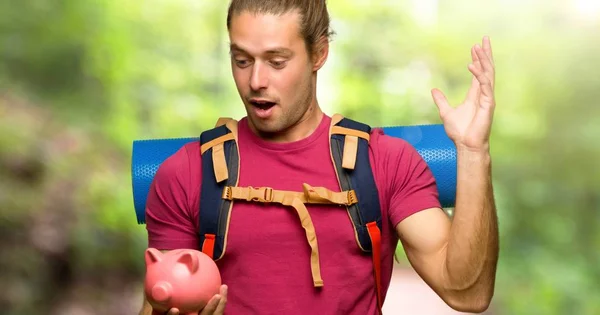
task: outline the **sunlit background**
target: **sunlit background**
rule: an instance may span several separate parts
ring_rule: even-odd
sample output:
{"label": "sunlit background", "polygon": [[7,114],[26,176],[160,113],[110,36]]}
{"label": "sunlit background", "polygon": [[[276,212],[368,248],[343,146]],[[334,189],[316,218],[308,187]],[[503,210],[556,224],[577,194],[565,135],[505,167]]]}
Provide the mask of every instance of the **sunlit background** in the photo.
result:
{"label": "sunlit background", "polygon": [[[145,226],[137,225],[133,207],[130,166],[132,140],[139,139],[195,136],[213,125],[219,116],[243,117],[244,113],[231,78],[225,23],[227,1],[206,0],[52,1],[0,1],[0,288],[0,314],[122,315],[137,313],[142,303],[143,255],[147,240]],[[487,34],[492,38],[497,74],[497,105],[492,138],[493,173],[501,230],[501,254],[494,300],[488,314],[600,314],[600,168],[596,166],[600,157],[600,0],[507,0],[503,1],[439,0],[339,0],[328,2],[335,35],[328,62],[319,75],[319,100],[328,115],[337,112],[375,126],[440,123],[429,89],[437,86],[456,104],[462,100],[470,82],[469,71],[470,47]],[[452,314],[410,269],[402,250],[385,307],[386,314]]]}

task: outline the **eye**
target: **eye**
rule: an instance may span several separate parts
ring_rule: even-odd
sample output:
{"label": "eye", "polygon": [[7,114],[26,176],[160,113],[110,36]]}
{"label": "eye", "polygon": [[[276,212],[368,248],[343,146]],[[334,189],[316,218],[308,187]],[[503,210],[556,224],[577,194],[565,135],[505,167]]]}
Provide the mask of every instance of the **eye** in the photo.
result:
{"label": "eye", "polygon": [[250,65],[250,61],[248,59],[238,58],[240,59],[235,58],[234,61],[237,67],[242,68],[244,68]]}
{"label": "eye", "polygon": [[271,60],[270,62],[273,67],[279,69],[284,68],[286,65],[286,61],[284,60]]}

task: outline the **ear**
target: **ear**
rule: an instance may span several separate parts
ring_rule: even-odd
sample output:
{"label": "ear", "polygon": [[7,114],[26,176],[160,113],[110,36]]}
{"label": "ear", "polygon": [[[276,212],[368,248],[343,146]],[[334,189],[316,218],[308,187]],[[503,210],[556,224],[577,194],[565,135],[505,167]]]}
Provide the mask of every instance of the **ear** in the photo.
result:
{"label": "ear", "polygon": [[178,258],[177,262],[184,264],[192,274],[197,272],[199,268],[199,262],[198,257],[189,252],[187,252],[183,254]]}
{"label": "ear", "polygon": [[323,36],[315,43],[313,55],[313,71],[318,71],[325,63],[327,59],[329,51],[329,42],[327,37]]}
{"label": "ear", "polygon": [[146,266],[153,264],[162,260],[162,253],[158,250],[154,248],[147,248],[145,252],[145,256]]}

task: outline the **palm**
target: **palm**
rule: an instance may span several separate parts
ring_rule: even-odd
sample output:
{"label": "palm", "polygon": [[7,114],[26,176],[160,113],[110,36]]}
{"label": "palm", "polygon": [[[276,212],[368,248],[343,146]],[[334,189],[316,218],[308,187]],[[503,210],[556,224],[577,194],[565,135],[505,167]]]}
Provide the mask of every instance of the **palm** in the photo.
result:
{"label": "palm", "polygon": [[454,141],[457,146],[461,146],[473,150],[487,150],[493,114],[495,105],[494,94],[494,70],[493,59],[489,39],[484,38],[483,43],[483,48],[476,46],[472,48],[471,52],[473,63],[469,65],[469,69],[473,75],[472,83],[465,99],[463,103],[454,108],[450,106],[442,92],[436,89],[432,90],[432,95],[437,106],[446,132],[450,139]]}

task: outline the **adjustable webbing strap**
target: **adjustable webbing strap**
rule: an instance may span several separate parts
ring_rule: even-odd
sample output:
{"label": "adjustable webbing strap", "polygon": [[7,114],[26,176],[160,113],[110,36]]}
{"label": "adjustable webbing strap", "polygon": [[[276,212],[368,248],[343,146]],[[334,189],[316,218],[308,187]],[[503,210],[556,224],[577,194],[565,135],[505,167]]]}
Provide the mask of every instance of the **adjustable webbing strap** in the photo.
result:
{"label": "adjustable webbing strap", "polygon": [[289,205],[291,199],[298,199],[303,203],[326,204],[351,205],[357,203],[356,193],[352,191],[334,192],[324,187],[313,187],[305,183],[303,185],[303,192],[276,190],[269,187],[234,187],[226,186],[223,192],[223,198],[229,200],[237,199],[239,200],[280,203]]}
{"label": "adjustable webbing strap", "polygon": [[212,158],[215,178],[217,183],[220,183],[225,180],[229,178],[225,154],[224,143],[231,140],[235,140],[233,133],[229,133],[201,145],[201,154],[204,154],[207,150],[212,149]]}
{"label": "adjustable webbing strap", "polygon": [[346,128],[338,126],[331,126],[331,134],[341,135],[345,136],[344,144],[344,148],[342,160],[342,166],[344,169],[353,170],[355,167],[359,143],[358,140],[360,138],[364,139],[368,142],[370,139],[369,133],[353,129]]}
{"label": "adjustable webbing strap", "polygon": [[320,272],[320,268],[318,246],[314,225],[305,204],[308,203],[331,204],[348,205],[356,203],[357,201],[354,191],[335,192],[323,187],[312,187],[307,184],[303,184],[303,192],[275,190],[269,187],[228,187],[224,190],[222,198],[226,200],[243,200],[269,203],[270,202],[279,203],[284,205],[293,207],[296,211],[306,234],[307,240],[311,248],[311,270],[313,281],[315,287],[320,287],[324,285]]}

